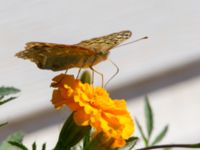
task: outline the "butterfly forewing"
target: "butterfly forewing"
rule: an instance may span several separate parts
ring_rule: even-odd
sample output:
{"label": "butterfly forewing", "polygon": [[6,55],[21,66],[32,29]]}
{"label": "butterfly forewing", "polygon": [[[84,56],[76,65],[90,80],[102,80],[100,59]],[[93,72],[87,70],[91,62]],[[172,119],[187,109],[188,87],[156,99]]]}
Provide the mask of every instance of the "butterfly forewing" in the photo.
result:
{"label": "butterfly forewing", "polygon": [[113,33],[108,35],[95,38],[90,39],[88,40],[82,41],[79,43],[75,45],[79,46],[89,49],[99,52],[100,51],[107,51],[113,48],[114,47],[115,47],[124,41],[130,38],[132,34],[131,31],[120,31],[122,32]]}

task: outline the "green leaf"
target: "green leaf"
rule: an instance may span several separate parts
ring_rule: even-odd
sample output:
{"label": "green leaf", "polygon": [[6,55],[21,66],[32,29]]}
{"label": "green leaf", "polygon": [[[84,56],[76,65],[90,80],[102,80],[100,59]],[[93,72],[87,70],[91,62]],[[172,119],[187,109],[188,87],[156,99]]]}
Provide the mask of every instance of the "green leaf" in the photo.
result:
{"label": "green leaf", "polygon": [[5,123],[0,124],[0,127],[2,127],[8,124],[8,122],[3,122]]}
{"label": "green leaf", "polygon": [[131,150],[136,144],[138,140],[138,137],[131,137],[126,141],[126,145],[125,146],[121,148],[117,148],[116,150]]}
{"label": "green leaf", "polygon": [[166,125],[158,135],[152,143],[151,145],[154,145],[159,143],[165,136],[168,131],[168,125]]}
{"label": "green leaf", "polygon": [[196,143],[191,145],[193,149],[194,148],[200,148],[200,143]]}
{"label": "green leaf", "polygon": [[0,145],[0,150],[21,150],[21,149],[17,147],[10,144],[9,142],[11,141],[12,142],[21,143],[23,139],[23,134],[21,132],[17,132],[13,134],[6,138]]}
{"label": "green leaf", "polygon": [[[11,141],[9,141],[9,145],[10,144],[15,147],[20,149],[21,150],[28,150],[28,148],[22,144],[17,142]],[[7,149],[6,148],[6,150],[7,150]],[[14,149],[13,148],[13,150],[14,150]]]}
{"label": "green leaf", "polygon": [[72,113],[65,122],[61,130],[58,141],[54,149],[55,150],[70,150],[70,148],[77,144],[80,140],[82,140],[85,135],[91,128],[90,126],[79,126],[74,122],[73,117],[73,113]]}
{"label": "green leaf", "polygon": [[0,105],[2,105],[17,98],[18,97],[11,97],[5,100],[0,101]]}
{"label": "green leaf", "polygon": [[153,113],[150,105],[149,100],[147,96],[145,96],[145,111],[144,109],[145,113],[146,126],[148,135],[148,139],[150,139],[153,129],[154,124],[153,119]]}
{"label": "green leaf", "polygon": [[83,148],[78,144],[76,144],[76,145],[70,148],[70,150],[83,150]]}
{"label": "green leaf", "polygon": [[45,142],[42,146],[42,150],[46,150],[46,144]]}
{"label": "green leaf", "polygon": [[90,129],[87,134],[86,132],[86,134],[83,139],[83,149],[85,149],[89,143],[90,141]]}
{"label": "green leaf", "polygon": [[0,96],[0,102],[4,97],[5,96]]}
{"label": "green leaf", "polygon": [[101,141],[103,138],[103,133],[101,132],[102,133],[97,134],[94,139],[92,139],[88,145],[87,144],[87,148],[86,146],[83,150],[92,150],[99,149],[103,146],[102,145],[99,141]]}
{"label": "green leaf", "polygon": [[16,88],[12,87],[0,87],[0,96],[4,96],[17,93],[21,91],[20,90]]}
{"label": "green leaf", "polygon": [[142,137],[143,141],[146,146],[148,145],[148,141],[146,137],[140,124],[138,120],[137,119],[136,117],[135,121],[136,119],[136,124]]}
{"label": "green leaf", "polygon": [[36,144],[35,141],[32,145],[32,150],[36,150],[37,148],[36,149]]}

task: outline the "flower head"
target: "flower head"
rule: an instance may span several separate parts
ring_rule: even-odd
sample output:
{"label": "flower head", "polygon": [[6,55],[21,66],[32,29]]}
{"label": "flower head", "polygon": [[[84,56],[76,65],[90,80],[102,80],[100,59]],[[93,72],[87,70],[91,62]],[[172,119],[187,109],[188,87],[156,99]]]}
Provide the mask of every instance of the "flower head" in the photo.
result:
{"label": "flower head", "polygon": [[125,100],[115,100],[111,99],[107,91],[101,87],[94,87],[87,83],[82,84],[80,80],[76,79],[71,75],[62,74],[55,77],[53,80],[52,86],[55,88],[53,92],[52,102],[57,109],[58,109],[65,105],[69,107],[74,113],[74,120],[77,124],[82,126],[86,126],[91,125],[94,129],[94,136],[99,133],[103,132],[105,137],[108,139],[114,139],[112,147],[121,147],[125,145],[125,140],[130,137],[134,130],[134,125],[130,115],[127,109]]}

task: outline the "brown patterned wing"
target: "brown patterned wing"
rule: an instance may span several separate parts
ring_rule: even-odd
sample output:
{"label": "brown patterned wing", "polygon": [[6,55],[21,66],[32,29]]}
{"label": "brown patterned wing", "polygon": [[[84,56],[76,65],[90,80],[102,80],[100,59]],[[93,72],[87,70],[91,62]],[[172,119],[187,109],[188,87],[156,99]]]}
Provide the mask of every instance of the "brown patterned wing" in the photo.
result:
{"label": "brown patterned wing", "polygon": [[91,50],[74,45],[70,45],[58,44],[50,43],[34,42],[30,42],[26,44],[25,49],[26,50],[17,53],[16,56],[20,58],[27,59],[28,59],[37,64],[38,67],[42,69],[49,69],[54,71],[65,70],[74,67],[82,67],[85,62],[85,60],[94,55],[96,53],[92,51]]}
{"label": "brown patterned wing", "polygon": [[131,31],[120,31],[122,32],[113,33],[105,36],[94,38],[88,40],[82,41],[79,43],[75,45],[86,48],[92,50],[96,52],[104,52],[109,50],[113,48],[114,47],[115,47],[124,41],[130,38],[132,34]]}

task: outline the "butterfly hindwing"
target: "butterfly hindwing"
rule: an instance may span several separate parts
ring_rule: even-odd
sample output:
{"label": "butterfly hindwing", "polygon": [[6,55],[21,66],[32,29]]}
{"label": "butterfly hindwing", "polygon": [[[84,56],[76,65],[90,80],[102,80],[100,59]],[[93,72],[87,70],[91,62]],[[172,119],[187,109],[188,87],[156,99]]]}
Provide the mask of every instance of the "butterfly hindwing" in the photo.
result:
{"label": "butterfly hindwing", "polygon": [[38,67],[42,69],[50,69],[54,71],[63,70],[74,67],[81,67],[84,62],[88,58],[95,55],[96,54],[92,51],[88,49],[80,47],[73,45],[56,44],[52,43],[32,42],[30,42],[26,44],[25,50],[20,52],[16,54],[16,56],[25,59],[29,59],[37,64]]}

